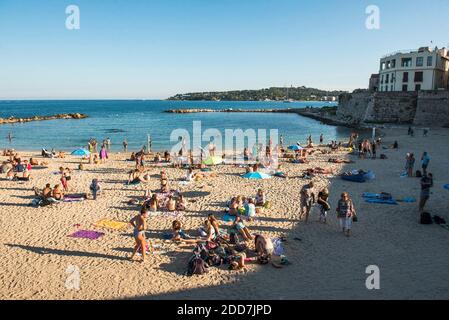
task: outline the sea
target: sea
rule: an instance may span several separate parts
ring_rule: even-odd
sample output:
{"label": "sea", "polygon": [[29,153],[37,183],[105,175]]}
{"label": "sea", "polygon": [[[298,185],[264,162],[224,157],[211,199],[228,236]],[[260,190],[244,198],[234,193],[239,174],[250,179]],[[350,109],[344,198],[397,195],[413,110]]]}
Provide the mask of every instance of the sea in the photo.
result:
{"label": "sea", "polygon": [[[0,103],[0,118],[16,117],[20,118],[68,113],[85,113],[89,118],[79,120],[63,119],[0,125],[0,149],[13,148],[17,150],[36,151],[45,148],[70,152],[75,149],[85,147],[90,138],[94,138],[101,143],[105,139],[110,138],[112,151],[119,151],[123,149],[122,142],[126,139],[128,143],[128,150],[138,150],[146,144],[150,135],[153,150],[170,150],[177,142],[170,139],[173,131],[181,128],[192,134],[194,121],[201,124],[202,131],[209,129],[218,129],[225,137],[225,130],[254,129],[278,130],[278,136],[283,135],[285,144],[304,143],[310,134],[316,143],[322,133],[326,141],[347,139],[351,129],[324,124],[318,121],[295,114],[267,113],[198,113],[180,114],[164,113],[170,109],[246,109],[277,109],[333,106],[337,103],[317,102],[293,102],[289,103],[268,101],[264,102],[244,101],[178,101],[156,100],[39,100],[10,101],[3,100]],[[10,133],[13,140],[7,139]],[[203,142],[205,147],[209,142]]]}

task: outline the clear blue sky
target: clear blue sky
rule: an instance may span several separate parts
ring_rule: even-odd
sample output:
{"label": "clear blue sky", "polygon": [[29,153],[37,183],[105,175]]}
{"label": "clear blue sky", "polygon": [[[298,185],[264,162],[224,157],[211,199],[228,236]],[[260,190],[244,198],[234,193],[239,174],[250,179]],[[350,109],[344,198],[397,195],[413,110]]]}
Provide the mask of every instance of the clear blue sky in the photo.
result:
{"label": "clear blue sky", "polygon": [[[435,45],[449,46],[448,18],[449,1],[445,0],[368,0],[180,0],[0,0],[0,99],[115,98],[165,98],[173,94],[197,91],[244,89],[255,89],[273,86],[302,85],[321,88],[350,90],[367,86],[369,75],[377,71],[380,56],[399,49],[408,49],[428,45],[432,39]],[[79,5],[81,13],[81,29],[70,31],[65,28],[65,7],[71,4]],[[365,28],[365,8],[372,3],[381,8],[381,29],[374,31]]]}

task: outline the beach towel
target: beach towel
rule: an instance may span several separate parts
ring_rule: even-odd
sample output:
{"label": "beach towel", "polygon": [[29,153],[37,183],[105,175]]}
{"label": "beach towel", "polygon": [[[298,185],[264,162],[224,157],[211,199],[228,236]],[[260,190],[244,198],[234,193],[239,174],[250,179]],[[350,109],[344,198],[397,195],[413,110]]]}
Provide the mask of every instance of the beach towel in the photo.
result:
{"label": "beach towel", "polygon": [[343,174],[342,177],[343,180],[352,182],[361,183],[365,183],[366,181],[366,180],[362,174],[352,175]]}
{"label": "beach towel", "polygon": [[98,239],[104,235],[104,233],[95,231],[87,230],[79,230],[73,233],[74,234],[69,235],[69,237],[85,239],[93,240],[97,240]]}
{"label": "beach towel", "polygon": [[120,231],[118,230],[122,230],[126,228],[131,224],[128,223],[119,221],[108,219],[102,219],[94,224],[94,226],[102,228],[105,228]]}
{"label": "beach towel", "polygon": [[370,203],[379,204],[397,205],[399,204],[393,199],[377,199],[371,198],[373,199],[366,199],[366,202]]}
{"label": "beach towel", "polygon": [[282,256],[284,254],[284,250],[282,246],[282,239],[278,238],[272,238],[273,247],[274,247],[273,255],[278,256]]}
{"label": "beach towel", "polygon": [[408,173],[406,172],[402,172],[404,173],[401,173],[400,177],[403,178],[404,178],[408,177]]}
{"label": "beach towel", "polygon": [[71,196],[70,195],[68,196],[64,196],[63,202],[71,203],[74,202],[80,202],[85,200],[85,197],[83,196],[79,196],[75,195]]}
{"label": "beach towel", "polygon": [[231,215],[227,213],[227,214],[224,215],[222,219],[223,221],[228,222],[234,222],[236,219],[236,217]]}
{"label": "beach towel", "polygon": [[183,216],[184,214],[183,212],[177,211],[172,212],[170,211],[156,211],[154,212],[150,212],[149,215],[151,217],[155,217],[174,218],[179,218]]}
{"label": "beach towel", "polygon": [[448,184],[443,187],[448,190],[449,190],[449,184]]}
{"label": "beach towel", "polygon": [[383,193],[378,194],[370,193],[363,193],[362,197],[370,199],[380,199],[391,200],[392,198],[393,197],[389,194]]}

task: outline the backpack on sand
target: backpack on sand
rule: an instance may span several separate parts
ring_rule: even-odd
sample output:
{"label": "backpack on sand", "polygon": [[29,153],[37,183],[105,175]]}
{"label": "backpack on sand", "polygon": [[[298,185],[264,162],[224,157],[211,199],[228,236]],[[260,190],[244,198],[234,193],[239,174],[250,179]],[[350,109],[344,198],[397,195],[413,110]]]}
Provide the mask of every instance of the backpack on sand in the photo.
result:
{"label": "backpack on sand", "polygon": [[204,274],[208,272],[208,266],[203,259],[199,256],[195,254],[190,260],[188,266],[187,275],[189,276],[196,275],[200,275]]}
{"label": "backpack on sand", "polygon": [[430,214],[431,213],[426,212],[422,212],[421,214],[421,218],[420,223],[425,225],[429,225],[433,223],[432,218]]}

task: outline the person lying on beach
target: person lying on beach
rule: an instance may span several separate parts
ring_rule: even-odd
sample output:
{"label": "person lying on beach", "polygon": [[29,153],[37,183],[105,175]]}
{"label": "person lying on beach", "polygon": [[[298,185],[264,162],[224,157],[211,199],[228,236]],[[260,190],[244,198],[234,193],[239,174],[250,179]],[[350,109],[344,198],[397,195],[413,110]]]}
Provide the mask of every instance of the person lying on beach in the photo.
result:
{"label": "person lying on beach", "polygon": [[277,168],[277,170],[274,174],[274,176],[282,178],[288,178],[287,174],[286,174],[282,171],[280,170],[282,170],[282,166],[279,164]]}
{"label": "person lying on beach", "polygon": [[311,176],[315,174],[333,174],[333,170],[330,168],[325,168],[317,167],[315,168],[311,168],[307,169],[307,172],[309,176]]}
{"label": "person lying on beach", "polygon": [[15,173],[13,180],[24,181],[30,181],[32,179],[30,171],[25,166],[25,168],[21,175],[20,175],[17,173]]}
{"label": "person lying on beach", "polygon": [[350,164],[355,163],[354,161],[343,159],[334,158],[330,158],[328,161],[329,163],[344,164]]}
{"label": "person lying on beach", "polygon": [[176,220],[172,222],[172,237],[171,239],[176,242],[193,243],[195,244],[198,243],[198,240],[193,239],[184,232],[182,228],[182,224],[180,221]]}
{"label": "person lying on beach", "polygon": [[131,254],[130,260],[133,260],[135,256],[139,249],[141,250],[142,260],[144,263],[146,255],[147,243],[145,236],[145,231],[147,228],[146,218],[148,217],[148,211],[144,208],[142,208],[139,215],[136,216],[130,220],[130,224],[134,227],[133,235],[135,240],[135,244],[132,255]]}
{"label": "person lying on beach", "polygon": [[34,158],[30,158],[29,163],[33,166],[48,166],[49,163],[45,161],[39,161],[39,160]]}

